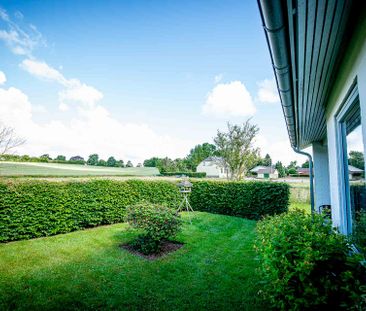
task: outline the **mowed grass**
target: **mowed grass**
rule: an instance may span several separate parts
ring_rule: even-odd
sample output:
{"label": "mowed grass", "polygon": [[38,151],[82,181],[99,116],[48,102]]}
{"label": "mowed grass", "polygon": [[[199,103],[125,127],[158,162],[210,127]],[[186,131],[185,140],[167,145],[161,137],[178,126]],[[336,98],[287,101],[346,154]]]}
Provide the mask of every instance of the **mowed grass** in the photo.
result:
{"label": "mowed grass", "polygon": [[56,176],[151,176],[159,174],[158,169],[145,167],[125,168],[103,167],[69,164],[47,163],[21,162],[0,162],[0,176],[49,176],[47,177]]}
{"label": "mowed grass", "polygon": [[119,246],[133,239],[137,234],[128,230],[127,224],[120,224],[100,227],[57,236],[17,242],[0,245],[0,310],[18,309],[23,310],[101,310],[228,310],[267,310],[257,293],[260,289],[259,278],[256,271],[257,263],[253,246],[256,221],[233,217],[196,212],[192,215],[192,225],[187,218],[187,214],[183,215],[185,222],[183,230],[176,239],[184,243],[183,247],[177,251],[155,261],[149,261],[131,254]]}

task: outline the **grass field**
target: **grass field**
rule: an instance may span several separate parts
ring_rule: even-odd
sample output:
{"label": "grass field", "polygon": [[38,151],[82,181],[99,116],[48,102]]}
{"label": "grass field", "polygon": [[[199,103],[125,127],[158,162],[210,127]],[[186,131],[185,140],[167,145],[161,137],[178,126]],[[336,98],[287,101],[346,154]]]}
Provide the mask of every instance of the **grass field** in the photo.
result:
{"label": "grass field", "polygon": [[158,168],[147,168],[143,167],[137,168],[124,168],[102,167],[68,164],[46,163],[22,162],[0,162],[0,176],[46,176],[50,177],[55,176],[123,176],[151,176],[159,174]]}
{"label": "grass field", "polygon": [[137,234],[127,230],[126,224],[120,224],[100,227],[57,236],[17,242],[0,245],[0,310],[7,310],[118,310],[267,310],[257,293],[260,289],[259,278],[256,272],[257,264],[253,247],[256,222],[240,218],[195,212],[190,225],[186,214],[185,223],[182,233],[176,238],[185,244],[181,249],[155,261],[149,261],[131,254],[119,246],[134,238]]}

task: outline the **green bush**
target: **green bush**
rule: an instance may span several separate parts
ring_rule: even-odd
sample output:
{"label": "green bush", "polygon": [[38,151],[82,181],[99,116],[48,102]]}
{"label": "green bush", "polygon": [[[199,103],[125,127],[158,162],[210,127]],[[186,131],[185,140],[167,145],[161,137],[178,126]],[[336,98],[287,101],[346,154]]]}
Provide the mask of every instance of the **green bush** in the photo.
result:
{"label": "green bush", "polygon": [[178,233],[181,228],[182,223],[179,214],[174,210],[162,205],[149,203],[150,202],[141,202],[127,208],[127,214],[126,221],[134,228],[139,229],[143,232],[134,243],[134,247],[145,254],[159,253],[162,241],[172,238]]}
{"label": "green bush", "polygon": [[[69,232],[95,226],[122,222],[126,213],[126,207],[144,200],[157,204],[163,204],[176,209],[182,198],[178,190],[176,183],[167,181],[148,181],[136,180],[120,181],[112,180],[64,181],[14,180],[10,182],[0,181],[0,242],[34,238]],[[205,181],[193,181],[193,186],[190,198],[191,204],[194,210],[258,219],[267,214],[272,215],[286,211],[288,204],[288,188],[287,184],[264,182],[227,182]]]}
{"label": "green bush", "polygon": [[346,237],[340,234],[333,228],[330,221],[318,214],[313,216],[306,214],[302,211],[295,211],[277,216],[268,217],[257,224],[257,235],[256,248],[261,264],[261,270],[263,281],[263,293],[275,309],[286,310],[365,310],[366,305],[365,270],[359,255],[353,253]]}
{"label": "green bush", "polygon": [[153,203],[165,204],[170,207],[176,207],[180,199],[180,195],[175,184],[167,181],[146,181],[130,180],[126,181],[104,180],[91,180],[87,182],[17,181],[8,183],[0,182],[0,242],[34,238],[69,232],[95,226],[123,222],[126,212],[126,207],[144,200],[148,200]]}
{"label": "green bush", "polygon": [[202,178],[206,177],[206,173],[204,172],[161,172],[160,175],[163,176],[180,176],[184,175],[193,178]]}
{"label": "green bush", "polygon": [[193,184],[192,193],[190,197],[191,204],[194,210],[204,211],[214,213],[236,216],[257,220],[266,215],[272,215],[282,213],[288,211],[289,197],[289,185],[284,183],[264,182],[237,182],[215,181],[195,181]]}

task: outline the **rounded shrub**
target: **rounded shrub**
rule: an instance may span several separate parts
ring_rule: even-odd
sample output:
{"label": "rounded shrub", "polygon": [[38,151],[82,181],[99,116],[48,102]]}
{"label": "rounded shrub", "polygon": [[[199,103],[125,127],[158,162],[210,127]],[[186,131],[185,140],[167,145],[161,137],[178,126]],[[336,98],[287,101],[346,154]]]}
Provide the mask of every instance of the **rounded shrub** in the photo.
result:
{"label": "rounded shrub", "polygon": [[287,310],[366,310],[365,268],[362,264],[360,255],[353,253],[347,237],[339,233],[332,226],[331,222],[321,215],[309,215],[301,211],[294,211],[280,215],[268,217],[257,223],[257,238],[255,246],[261,263],[260,271],[263,279],[263,287],[262,291],[264,295],[275,309]]}
{"label": "rounded shrub", "polygon": [[161,245],[163,241],[172,238],[180,231],[182,223],[180,216],[177,212],[163,205],[155,204],[148,202],[140,202],[140,203],[127,207],[127,214],[126,221],[134,228],[141,230],[142,234],[133,242],[133,246],[138,250],[145,254],[149,254],[158,253],[161,249]]}

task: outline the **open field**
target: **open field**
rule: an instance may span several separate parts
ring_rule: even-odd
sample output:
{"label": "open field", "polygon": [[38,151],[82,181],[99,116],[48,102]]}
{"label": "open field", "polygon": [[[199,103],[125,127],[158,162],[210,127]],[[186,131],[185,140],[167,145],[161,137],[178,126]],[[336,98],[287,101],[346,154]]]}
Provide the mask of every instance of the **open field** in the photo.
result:
{"label": "open field", "polygon": [[61,177],[65,176],[153,176],[159,174],[159,171],[155,168],[139,167],[141,168],[122,168],[106,167],[90,166],[70,164],[23,162],[0,162],[0,176],[57,176]]}
{"label": "open field", "polygon": [[150,261],[131,254],[119,246],[133,239],[137,233],[129,231],[126,224],[110,225],[56,236],[16,242],[0,245],[0,309],[39,310],[162,310],[267,310],[257,294],[261,287],[256,270],[258,265],[253,247],[253,240],[255,236],[255,221],[234,217],[195,212],[192,216],[192,225],[187,221],[187,213],[183,215],[185,222],[182,233],[175,239],[185,244],[181,249],[155,261]]}

